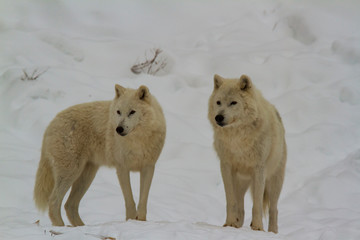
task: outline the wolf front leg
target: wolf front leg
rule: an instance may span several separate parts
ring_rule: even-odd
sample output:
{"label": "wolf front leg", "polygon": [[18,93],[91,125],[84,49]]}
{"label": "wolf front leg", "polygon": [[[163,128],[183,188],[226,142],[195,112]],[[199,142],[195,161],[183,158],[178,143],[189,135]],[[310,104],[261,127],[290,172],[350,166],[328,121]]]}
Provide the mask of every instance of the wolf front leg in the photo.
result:
{"label": "wolf front leg", "polygon": [[239,218],[237,217],[238,215],[238,207],[235,194],[234,184],[234,180],[236,173],[232,170],[232,166],[229,164],[221,162],[221,171],[225,190],[227,206],[226,204],[227,214],[227,216],[225,224],[223,225],[224,227],[229,226],[238,228],[242,225]]}
{"label": "wolf front leg", "polygon": [[236,176],[234,178],[234,191],[236,196],[238,209],[238,215],[239,223],[240,227],[242,227],[244,222],[244,214],[245,216],[244,207],[244,200],[245,194],[247,190],[249,187],[251,180],[246,178],[247,177],[240,177],[239,173],[238,175],[237,173]]}
{"label": "wolf front leg", "polygon": [[149,166],[146,166],[141,170],[140,175],[140,196],[136,218],[137,220],[146,221],[147,206],[147,202],[150,188],[154,172],[154,166]]}
{"label": "wolf front leg", "polygon": [[131,219],[135,219],[136,217],[136,210],[135,203],[133,197],[130,180],[130,171],[121,167],[117,167],[117,174],[119,181],[123,194],[125,202],[126,212],[126,220]]}

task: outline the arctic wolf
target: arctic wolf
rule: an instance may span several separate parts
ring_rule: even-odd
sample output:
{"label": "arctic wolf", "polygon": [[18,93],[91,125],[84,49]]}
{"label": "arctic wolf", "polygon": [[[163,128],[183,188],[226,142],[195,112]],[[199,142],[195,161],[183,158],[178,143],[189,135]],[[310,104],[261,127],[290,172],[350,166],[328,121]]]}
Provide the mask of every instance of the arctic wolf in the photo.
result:
{"label": "arctic wolf", "polygon": [[[166,132],[165,118],[158,102],[150,93],[146,86],[140,86],[137,90],[115,85],[115,98],[111,101],[102,101],[75,105],[59,113],[52,121],[47,128],[44,135],[40,162],[36,176],[36,181],[34,191],[34,199],[37,207],[41,210],[49,210],[49,216],[54,226],[64,226],[60,211],[63,197],[71,186],[71,191],[65,207],[68,218],[73,226],[85,225],[78,214],[79,203],[93,180],[99,167],[103,165],[116,168],[119,181],[125,201],[126,209],[126,219],[146,220],[147,206],[147,200],[156,162],[163,148]],[[130,171],[140,171],[140,197],[137,210],[133,197],[130,182]]]}
{"label": "arctic wolf", "polygon": [[214,79],[214,89],[209,101],[209,108],[208,117],[213,127],[214,133],[214,147],[220,160],[221,170],[226,196],[227,217],[224,226],[242,227],[244,220],[244,195],[250,185],[253,200],[252,219],[251,227],[255,230],[263,230],[262,215],[263,210],[269,209],[269,222],[268,231],[278,233],[277,219],[278,215],[277,204],[283,183],[286,160],[286,145],[284,135],[285,131],[279,114],[273,105],[263,98],[262,94],[257,90],[248,76],[243,75],[238,79],[225,79],[215,74]]}

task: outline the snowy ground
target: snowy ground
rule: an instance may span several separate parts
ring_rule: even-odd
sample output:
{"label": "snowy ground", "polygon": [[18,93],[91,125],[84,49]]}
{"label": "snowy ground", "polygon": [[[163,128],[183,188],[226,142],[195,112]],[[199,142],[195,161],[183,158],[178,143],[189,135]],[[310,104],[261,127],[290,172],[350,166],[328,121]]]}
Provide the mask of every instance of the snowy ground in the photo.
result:
{"label": "snowy ground", "polygon": [[[0,234],[0,239],[96,239],[108,237],[119,239],[315,239],[360,239],[360,3],[356,1],[285,1],[114,1],[10,1],[0,0]],[[77,103],[114,98],[114,83],[133,88],[146,84],[162,105],[166,116],[168,133],[165,146],[157,165],[149,197],[147,222],[125,221],[124,201],[114,169],[102,168],[81,203],[80,214],[87,225],[83,227],[52,227],[49,218],[36,210],[32,198],[33,185],[40,154],[42,135],[48,123],[60,110]],[[225,220],[225,198],[218,160],[212,146],[212,131],[207,118],[207,101],[212,90],[214,72],[229,78],[247,73],[267,98],[276,105],[283,118],[287,133],[288,161],[284,186],[279,205],[279,234],[252,231],[250,227],[252,203],[250,197],[246,197],[246,214],[244,227],[240,229],[221,227]],[[168,63],[167,67],[156,76],[133,74],[129,69],[154,47],[162,48]],[[139,194],[139,174],[132,174],[132,183],[135,199]],[[29,75],[36,70],[44,73],[35,80],[22,80],[25,70]],[[63,210],[64,221],[69,223]]]}

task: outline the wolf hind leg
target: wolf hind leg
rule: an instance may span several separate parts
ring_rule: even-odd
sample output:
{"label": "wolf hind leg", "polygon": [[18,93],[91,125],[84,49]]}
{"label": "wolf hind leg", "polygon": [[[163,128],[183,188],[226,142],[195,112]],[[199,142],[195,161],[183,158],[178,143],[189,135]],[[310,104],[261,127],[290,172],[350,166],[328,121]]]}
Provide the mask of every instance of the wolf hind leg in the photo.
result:
{"label": "wolf hind leg", "polygon": [[94,164],[90,162],[88,162],[85,166],[79,178],[78,177],[74,183],[73,183],[69,197],[65,205],[65,208],[67,216],[70,222],[73,226],[80,226],[84,225],[84,224],[81,218],[80,218],[78,210],[79,210],[79,204],[82,198],[90,186],[99,168],[99,166]]}
{"label": "wolf hind leg", "polygon": [[271,232],[278,233],[278,209],[277,207],[278,201],[282,187],[283,183],[284,175],[284,169],[279,169],[279,172],[275,173],[266,183],[266,185],[264,195],[264,212],[266,207],[268,207],[269,211],[269,222],[268,231]]}
{"label": "wolf hind leg", "polygon": [[64,223],[61,216],[61,205],[64,197],[66,193],[69,189],[70,187],[78,176],[77,172],[73,171],[70,173],[63,171],[62,174],[57,173],[55,179],[55,183],[54,188],[50,196],[49,201],[49,216],[54,226],[64,226]]}

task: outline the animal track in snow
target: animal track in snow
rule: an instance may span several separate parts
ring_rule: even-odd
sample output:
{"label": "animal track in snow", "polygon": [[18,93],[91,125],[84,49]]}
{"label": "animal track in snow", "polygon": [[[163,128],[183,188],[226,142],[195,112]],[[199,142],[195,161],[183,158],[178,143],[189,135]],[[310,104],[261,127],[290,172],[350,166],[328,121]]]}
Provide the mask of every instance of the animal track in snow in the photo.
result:
{"label": "animal track in snow", "polygon": [[75,61],[80,62],[84,60],[84,56],[81,50],[64,38],[60,36],[48,34],[40,34],[40,39],[46,43],[52,46],[56,49],[64,54],[72,57]]}

